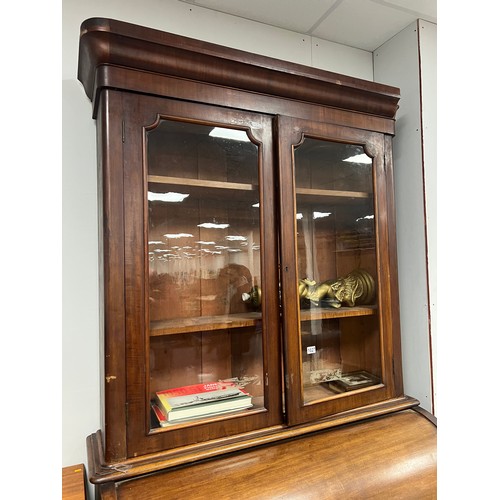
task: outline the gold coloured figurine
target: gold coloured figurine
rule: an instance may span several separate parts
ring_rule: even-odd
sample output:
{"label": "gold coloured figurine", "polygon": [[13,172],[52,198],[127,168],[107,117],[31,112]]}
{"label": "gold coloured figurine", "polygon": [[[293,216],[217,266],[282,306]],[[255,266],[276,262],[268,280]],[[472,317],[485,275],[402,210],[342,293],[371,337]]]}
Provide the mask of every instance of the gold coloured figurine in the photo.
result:
{"label": "gold coloured figurine", "polygon": [[[330,307],[339,308],[343,305],[350,307],[357,305],[368,305],[374,302],[376,294],[376,290],[374,278],[366,271],[362,269],[355,269],[347,275],[334,280],[327,280],[319,284],[315,281],[310,279],[303,279],[299,281],[298,286],[299,297],[301,301],[317,307],[321,305]],[[261,305],[261,289],[257,286],[253,286],[249,292],[245,292],[241,296],[242,301],[257,310]]]}
{"label": "gold coloured figurine", "polygon": [[375,282],[372,276],[366,271],[362,269],[356,269],[345,276],[334,280],[328,280],[318,284],[313,280],[304,279],[299,281],[299,296],[303,301],[304,299],[314,306],[327,305],[331,307],[338,308],[344,305],[351,307],[357,305],[365,305],[373,303],[376,293]]}

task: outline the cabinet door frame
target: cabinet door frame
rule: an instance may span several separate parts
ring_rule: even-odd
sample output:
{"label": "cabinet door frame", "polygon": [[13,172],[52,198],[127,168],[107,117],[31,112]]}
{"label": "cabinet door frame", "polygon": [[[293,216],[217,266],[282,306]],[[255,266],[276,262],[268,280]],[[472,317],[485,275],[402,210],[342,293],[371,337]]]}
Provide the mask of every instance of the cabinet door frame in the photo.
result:
{"label": "cabinet door frame", "polygon": [[[401,353],[400,349],[397,292],[397,266],[395,257],[390,257],[395,250],[394,220],[391,215],[394,208],[393,203],[392,158],[389,148],[390,144],[384,134],[319,122],[284,116],[278,116],[278,157],[280,181],[280,210],[283,215],[281,230],[281,275],[285,371],[285,395],[288,425],[295,425],[304,423],[398,397],[403,394],[401,371]],[[365,153],[373,159],[373,183],[376,235],[376,253],[378,280],[379,329],[382,382],[369,389],[305,404],[303,394],[300,329],[300,310],[297,284],[299,280],[297,265],[297,230],[295,208],[294,147],[301,143],[304,137],[364,146]]]}
{"label": "cabinet door frame", "polygon": [[[200,442],[228,440],[235,436],[282,424],[281,363],[278,281],[278,270],[275,264],[278,258],[278,216],[275,210],[275,172],[273,150],[273,118],[268,115],[223,108],[217,106],[116,91],[122,103],[121,117],[116,115],[121,111],[114,111],[113,121],[122,123],[121,139],[123,150],[116,162],[122,162],[123,174],[123,188],[116,186],[122,191],[123,215],[123,277],[118,273],[110,277],[124,284],[123,307],[124,312],[126,357],[121,361],[126,367],[125,407],[115,407],[108,397],[106,422],[118,422],[118,428],[123,429],[124,418],[126,427],[126,458],[193,445]],[[148,332],[147,212],[147,183],[145,139],[145,130],[162,118],[247,130],[255,142],[259,143],[259,177],[261,225],[261,270],[266,301],[263,307],[263,345],[265,409],[248,415],[227,416],[193,425],[151,430],[149,403]],[[108,162],[115,163],[111,157]]]}

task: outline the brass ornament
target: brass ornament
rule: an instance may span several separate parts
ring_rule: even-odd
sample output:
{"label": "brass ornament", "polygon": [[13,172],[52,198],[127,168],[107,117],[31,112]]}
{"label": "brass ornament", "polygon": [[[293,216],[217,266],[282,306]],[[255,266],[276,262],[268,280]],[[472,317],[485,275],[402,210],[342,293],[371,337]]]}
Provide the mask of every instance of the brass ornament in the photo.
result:
{"label": "brass ornament", "polygon": [[[366,305],[373,304],[376,296],[376,290],[375,281],[371,274],[362,269],[355,269],[345,276],[332,280],[327,280],[319,284],[315,281],[307,278],[299,280],[298,285],[298,292],[300,301],[316,307],[325,306],[336,308],[343,306],[353,307],[356,305]],[[255,308],[261,307],[261,289],[257,286],[253,286],[249,292],[243,293],[241,297],[243,302]]]}
{"label": "brass ornament", "polygon": [[261,291],[260,287],[254,285],[248,293],[246,292],[242,294],[242,298],[243,302],[250,305],[255,308],[257,308],[261,306]]}
{"label": "brass ornament", "polygon": [[331,307],[338,308],[344,305],[351,307],[358,305],[363,305],[372,304],[375,298],[376,294],[375,282],[372,276],[366,271],[362,269],[355,269],[347,275],[334,280],[328,280],[323,282],[318,285],[314,280],[308,280],[304,279],[299,281],[299,296],[301,300],[305,300],[314,306],[326,305]]}

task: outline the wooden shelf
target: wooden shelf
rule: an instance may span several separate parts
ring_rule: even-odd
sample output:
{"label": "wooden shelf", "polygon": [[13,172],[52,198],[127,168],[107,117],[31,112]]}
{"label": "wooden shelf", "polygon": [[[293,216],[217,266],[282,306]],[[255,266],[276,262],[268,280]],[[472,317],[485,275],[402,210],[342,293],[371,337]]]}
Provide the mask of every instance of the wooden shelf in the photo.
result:
{"label": "wooden shelf", "polygon": [[247,183],[228,182],[221,180],[211,180],[173,177],[158,175],[148,175],[149,189],[154,191],[163,192],[167,189],[181,190],[194,198],[202,199],[229,200],[247,200],[252,203],[256,203],[259,198],[259,192],[258,185]]}
{"label": "wooden shelf", "polygon": [[337,309],[335,308],[321,308],[301,309],[300,315],[301,317],[301,321],[308,321],[324,319],[329,319],[351,317],[376,315],[377,306],[359,306],[357,307],[342,307]]}
{"label": "wooden shelf", "polygon": [[361,191],[355,191],[333,190],[309,188],[296,188],[297,201],[301,203],[316,204],[321,202],[330,204],[334,202],[341,203],[350,203],[362,201],[368,199],[372,196],[370,193]]}
{"label": "wooden shelf", "polygon": [[154,175],[148,175],[148,182],[152,183],[161,184],[176,185],[186,187],[199,187],[215,189],[233,190],[242,191],[257,191],[258,186],[252,184],[221,181],[205,180],[201,179],[183,178]]}
{"label": "wooden shelf", "polygon": [[332,190],[309,188],[296,188],[296,194],[298,195],[313,196],[318,197],[341,198],[368,198],[371,196],[369,192],[355,191]]}
{"label": "wooden shelf", "polygon": [[[148,183],[155,184],[177,186],[181,186],[188,189],[204,188],[209,190],[247,192],[258,192],[258,186],[253,184],[211,180],[176,177],[157,175],[148,175]],[[297,188],[296,193],[302,202],[335,201],[347,200],[352,201],[369,198],[372,196],[369,192],[356,191],[332,190],[309,188]]]}
{"label": "wooden shelf", "polygon": [[[323,382],[323,383],[312,385],[314,386],[305,387],[303,396],[305,404],[309,404],[324,400],[331,399],[329,398],[348,395],[353,393],[355,391],[335,392],[327,387],[328,382]],[[380,383],[374,383],[371,385],[360,388],[355,392],[363,391],[367,391],[375,389],[379,389],[384,386]]]}
{"label": "wooden shelf", "polygon": [[[161,321],[157,321],[151,322],[150,331],[150,336],[159,336],[192,333],[203,331],[209,331],[230,329],[254,326],[263,318],[261,312],[244,313],[212,316],[205,316],[185,318],[179,318]],[[376,314],[376,306],[363,306],[361,307],[342,307],[338,309],[330,308],[316,308],[308,310],[301,310],[301,320],[304,321],[361,316],[367,316]]]}
{"label": "wooden shelf", "polygon": [[173,428],[188,428],[195,425],[201,421],[205,422],[210,421],[222,421],[228,418],[232,418],[236,415],[247,415],[251,413],[257,413],[266,411],[263,396],[252,396],[252,407],[225,413],[196,417],[189,419],[175,421],[162,428],[157,422],[155,417],[152,416],[152,420],[151,433],[163,432]]}
{"label": "wooden shelf", "polygon": [[150,336],[157,336],[198,332],[201,331],[210,331],[255,326],[262,317],[261,312],[250,312],[248,313],[233,314],[214,316],[205,316],[185,318],[178,318],[169,320],[152,322],[150,329]]}

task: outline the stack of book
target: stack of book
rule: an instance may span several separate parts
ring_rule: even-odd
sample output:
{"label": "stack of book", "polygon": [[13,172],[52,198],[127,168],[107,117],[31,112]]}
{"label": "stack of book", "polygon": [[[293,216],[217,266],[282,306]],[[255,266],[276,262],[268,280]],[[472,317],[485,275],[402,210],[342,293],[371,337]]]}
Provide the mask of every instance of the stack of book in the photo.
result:
{"label": "stack of book", "polygon": [[198,384],[160,391],[156,393],[155,399],[152,403],[152,409],[160,426],[167,426],[174,422],[216,415],[246,409],[252,407],[252,398],[250,394],[240,388],[236,384],[215,382],[217,383]]}

